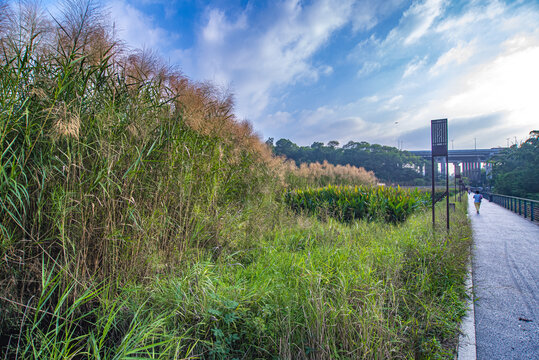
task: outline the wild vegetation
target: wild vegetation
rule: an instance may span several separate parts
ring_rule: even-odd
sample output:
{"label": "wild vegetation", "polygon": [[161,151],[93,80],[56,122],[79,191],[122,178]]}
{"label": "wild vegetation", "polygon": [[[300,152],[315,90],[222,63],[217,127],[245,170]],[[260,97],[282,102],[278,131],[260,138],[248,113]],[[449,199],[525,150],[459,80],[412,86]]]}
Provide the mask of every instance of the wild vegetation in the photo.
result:
{"label": "wild vegetation", "polygon": [[318,163],[301,163],[298,168],[293,161],[286,161],[285,165],[286,183],[289,188],[320,187],[326,186],[332,184],[337,184],[355,186],[363,185],[372,186],[377,184],[377,179],[372,171],[367,171],[363,168],[349,165],[334,165],[324,161],[322,164]]}
{"label": "wild vegetation", "polygon": [[0,343],[1,356],[8,359],[55,359],[78,358],[107,359],[151,358],[156,359],[326,359],[451,357],[459,318],[463,315],[464,279],[470,234],[463,206],[459,207],[452,233],[432,232],[427,212],[415,214],[399,225],[360,221],[345,224],[292,213],[284,202],[284,193],[299,184],[336,181],[373,183],[375,178],[364,170],[345,168],[355,176],[338,175],[341,168],[328,166],[316,176],[291,174],[288,165],[273,156],[248,125],[234,117],[232,95],[209,84],[193,82],[149,51],[129,51],[117,41],[103,11],[91,1],[67,1],[53,20],[36,5],[21,2],[0,3]]}
{"label": "wild vegetation", "polygon": [[518,146],[516,144],[504,150],[492,160],[493,165],[492,174],[492,183],[494,187],[494,191],[501,194],[539,200],[539,170],[539,131],[532,131],[529,138]]}
{"label": "wild vegetation", "polygon": [[335,217],[340,221],[349,222],[362,219],[373,220],[377,219],[392,223],[403,222],[416,209],[426,209],[431,201],[429,193],[416,190],[410,191],[399,188],[376,187],[347,187],[331,185],[323,188],[313,189],[300,189],[288,192],[285,196],[286,201],[294,210]]}
{"label": "wild vegetation", "polygon": [[[389,184],[424,185],[429,184],[430,166],[424,160],[405,151],[401,151],[394,147],[351,141],[341,147],[337,141],[331,141],[326,145],[320,142],[315,142],[310,146],[299,146],[287,139],[280,139],[273,145],[273,139],[269,139],[266,143],[271,146],[275,154],[294,161],[298,164],[307,163],[322,163],[326,161],[332,164],[337,165],[361,167],[374,173],[378,179]],[[425,177],[420,170],[422,166],[426,168]]]}

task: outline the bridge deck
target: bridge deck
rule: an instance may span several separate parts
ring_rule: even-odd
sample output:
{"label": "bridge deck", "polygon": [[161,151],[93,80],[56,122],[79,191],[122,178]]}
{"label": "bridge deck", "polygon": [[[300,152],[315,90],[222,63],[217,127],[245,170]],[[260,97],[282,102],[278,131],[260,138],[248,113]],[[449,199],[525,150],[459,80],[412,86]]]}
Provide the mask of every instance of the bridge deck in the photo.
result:
{"label": "bridge deck", "polygon": [[[448,150],[448,155],[450,163],[456,161],[463,162],[476,162],[480,161],[483,162],[489,160],[493,156],[503,150],[503,148],[493,148],[489,149],[475,149],[453,150]],[[409,151],[411,154],[422,157],[426,159],[431,159],[431,150],[420,150],[418,151]]]}
{"label": "bridge deck", "polygon": [[474,244],[472,265],[474,294],[476,299],[474,308],[475,314],[476,353],[478,359],[539,359],[539,226],[528,221],[493,203],[483,200],[481,207],[480,214],[476,214],[472,198],[469,199],[469,212],[473,229]]}

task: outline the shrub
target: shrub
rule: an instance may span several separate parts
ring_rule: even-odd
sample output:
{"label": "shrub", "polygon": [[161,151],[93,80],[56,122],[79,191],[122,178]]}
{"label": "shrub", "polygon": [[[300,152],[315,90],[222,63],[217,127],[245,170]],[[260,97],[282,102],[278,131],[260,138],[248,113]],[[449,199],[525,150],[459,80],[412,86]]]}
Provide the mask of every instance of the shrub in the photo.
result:
{"label": "shrub", "polygon": [[346,222],[363,219],[373,220],[378,219],[394,223],[404,221],[414,210],[427,207],[430,202],[429,194],[416,190],[410,191],[399,188],[381,187],[340,187],[332,185],[322,188],[289,191],[285,196],[285,200],[295,211],[306,211],[310,213],[327,214],[340,220]]}

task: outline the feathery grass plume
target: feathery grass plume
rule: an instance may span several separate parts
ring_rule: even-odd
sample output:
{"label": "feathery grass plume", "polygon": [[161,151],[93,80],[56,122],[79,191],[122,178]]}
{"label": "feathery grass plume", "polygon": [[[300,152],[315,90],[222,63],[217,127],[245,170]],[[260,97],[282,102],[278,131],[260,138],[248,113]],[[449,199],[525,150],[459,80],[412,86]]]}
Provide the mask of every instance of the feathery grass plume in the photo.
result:
{"label": "feathery grass plume", "polygon": [[288,180],[294,187],[311,186],[342,185],[374,185],[378,182],[372,171],[367,171],[363,168],[349,165],[334,165],[324,161],[322,164],[318,163],[303,163],[297,168],[293,162],[289,162],[287,166],[289,171]]}
{"label": "feathery grass plume", "polygon": [[80,115],[72,112],[77,110],[70,107],[63,102],[57,103],[54,109],[52,109],[51,114],[54,119],[51,130],[51,137],[55,140],[57,140],[63,136],[78,139],[80,130]]}
{"label": "feathery grass plume", "polygon": [[53,18],[56,24],[56,33],[57,51],[64,56],[71,56],[75,54],[83,55],[92,59],[94,64],[99,62],[100,57],[114,44],[112,37],[110,25],[106,23],[108,17],[104,10],[104,8],[99,0],[62,0],[59,4],[60,15],[56,18]]}
{"label": "feathery grass plume", "polygon": [[[40,46],[37,45],[45,42],[50,34],[51,26],[51,22],[46,16],[45,12],[40,6],[38,2],[30,1],[23,1],[15,3],[6,1],[0,4],[0,37],[2,40],[3,51],[18,49],[31,44],[34,51]],[[12,51],[7,53],[13,55]],[[42,45],[50,45],[46,43]]]}
{"label": "feathery grass plume", "polygon": [[[174,103],[175,111],[190,128],[203,135],[220,139],[232,150],[229,160],[235,166],[241,163],[246,166],[246,156],[250,158],[251,166],[261,163],[268,169],[275,169],[276,163],[281,161],[273,158],[271,152],[254,131],[251,124],[247,121],[239,121],[233,113],[234,107],[233,95],[225,89],[220,88],[208,83],[193,83],[175,76],[171,82],[176,95]],[[260,170],[253,168],[254,173]]]}

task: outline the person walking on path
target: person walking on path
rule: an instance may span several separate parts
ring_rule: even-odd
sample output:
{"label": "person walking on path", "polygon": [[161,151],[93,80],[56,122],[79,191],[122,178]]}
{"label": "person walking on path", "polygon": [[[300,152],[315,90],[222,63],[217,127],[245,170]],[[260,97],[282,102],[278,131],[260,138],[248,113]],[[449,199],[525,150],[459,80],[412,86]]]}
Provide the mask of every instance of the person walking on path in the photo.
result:
{"label": "person walking on path", "polygon": [[474,204],[476,209],[477,214],[479,214],[480,207],[481,203],[481,201],[483,197],[479,192],[480,191],[476,191],[476,192],[473,196],[474,200]]}

